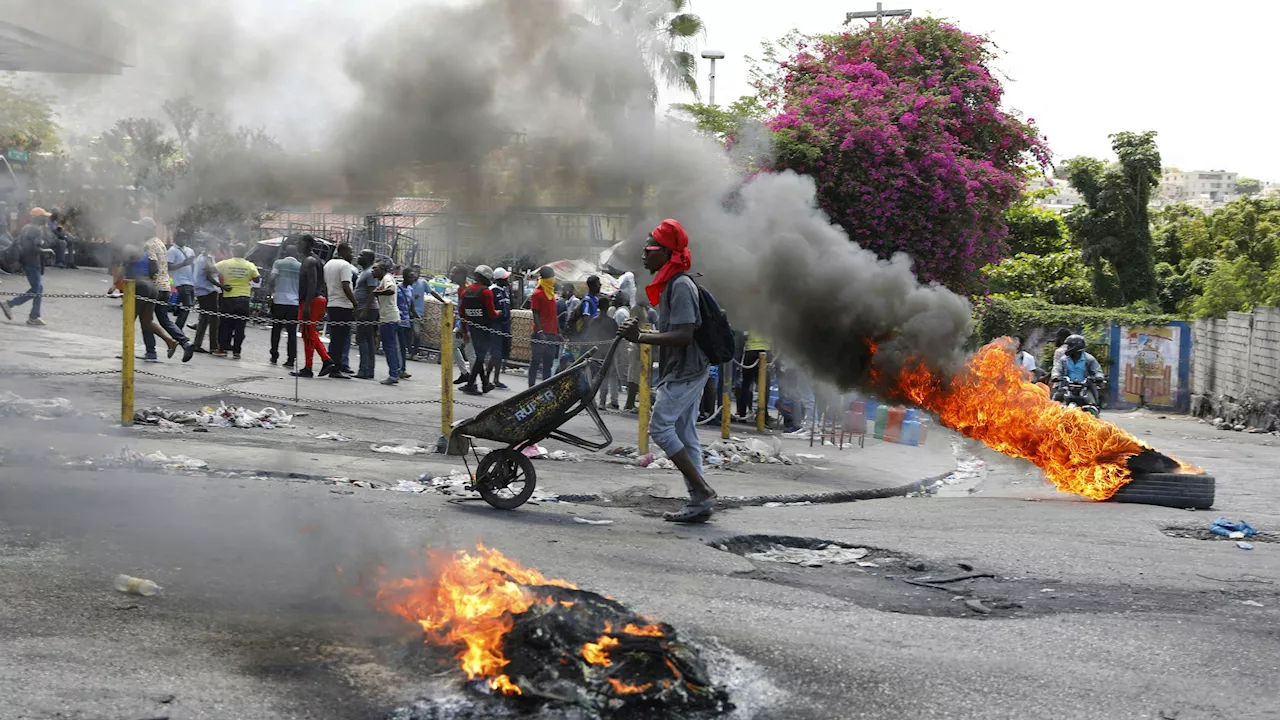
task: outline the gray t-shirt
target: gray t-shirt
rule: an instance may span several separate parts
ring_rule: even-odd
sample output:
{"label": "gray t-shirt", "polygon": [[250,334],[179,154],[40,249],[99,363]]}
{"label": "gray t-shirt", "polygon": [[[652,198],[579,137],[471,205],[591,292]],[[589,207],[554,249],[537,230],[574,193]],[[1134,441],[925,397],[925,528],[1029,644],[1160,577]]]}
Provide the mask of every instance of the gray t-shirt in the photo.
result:
{"label": "gray t-shirt", "polygon": [[[353,291],[356,301],[356,311],[360,312],[364,305],[369,294],[372,289],[376,289],[378,281],[373,278],[371,267],[360,272],[356,281],[353,286]],[[378,312],[378,306],[375,301],[370,306],[370,312]]]}
{"label": "gray t-shirt", "polygon": [[[686,275],[681,275],[669,281],[660,298],[657,327],[659,332],[668,332],[673,326],[686,325],[701,326],[699,293],[694,281]],[[688,382],[702,379],[708,371],[709,361],[700,347],[695,342],[685,347],[659,347],[660,378],[659,385],[671,382]]]}

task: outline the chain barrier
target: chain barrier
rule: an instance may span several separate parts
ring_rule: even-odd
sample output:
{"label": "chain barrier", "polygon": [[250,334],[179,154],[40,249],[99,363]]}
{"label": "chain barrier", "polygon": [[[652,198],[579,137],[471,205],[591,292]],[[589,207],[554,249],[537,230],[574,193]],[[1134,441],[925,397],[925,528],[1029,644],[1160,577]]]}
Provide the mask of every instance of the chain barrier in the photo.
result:
{"label": "chain barrier", "polygon": [[74,371],[38,371],[14,368],[0,368],[0,376],[53,377],[92,376],[119,375],[122,370],[106,370],[102,371],[96,370]]}
{"label": "chain barrier", "polygon": [[[438,399],[416,400],[336,400],[305,398],[294,398],[229,388],[147,371],[137,370],[135,374],[156,378],[184,385],[221,392],[232,395],[291,403],[306,403],[316,405],[349,406],[386,406],[437,405],[442,401]],[[455,405],[484,409],[488,406],[478,404],[455,401]]]}

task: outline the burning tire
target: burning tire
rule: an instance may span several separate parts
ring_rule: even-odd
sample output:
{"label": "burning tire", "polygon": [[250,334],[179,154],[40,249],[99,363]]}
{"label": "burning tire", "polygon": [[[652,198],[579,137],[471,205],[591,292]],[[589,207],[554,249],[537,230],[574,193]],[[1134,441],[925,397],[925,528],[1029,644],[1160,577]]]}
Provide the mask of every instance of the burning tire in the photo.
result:
{"label": "burning tire", "polygon": [[520,452],[509,448],[503,448],[491,452],[482,459],[477,469],[475,488],[487,503],[498,509],[513,510],[527,502],[533,494],[536,484],[536,472],[530,459]]}
{"label": "burning tire", "polygon": [[1116,502],[1145,504],[1177,508],[1209,509],[1213,505],[1215,493],[1215,478],[1207,475],[1164,473],[1135,473],[1134,478],[1131,482],[1121,487],[1111,499]]}

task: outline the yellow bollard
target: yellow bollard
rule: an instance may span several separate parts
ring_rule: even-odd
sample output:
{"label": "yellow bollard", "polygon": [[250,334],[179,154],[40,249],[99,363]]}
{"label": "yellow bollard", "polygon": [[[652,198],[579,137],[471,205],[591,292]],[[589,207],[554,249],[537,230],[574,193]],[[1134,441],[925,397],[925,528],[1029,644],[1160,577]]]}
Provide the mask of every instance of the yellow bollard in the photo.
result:
{"label": "yellow bollard", "polygon": [[768,373],[767,369],[768,353],[762,352],[759,356],[757,371],[758,375],[757,381],[758,387],[757,431],[761,433],[765,432],[766,428],[767,406],[769,389],[768,386]]}
{"label": "yellow bollard", "polygon": [[453,365],[454,339],[454,304],[443,304],[441,314],[441,349],[440,354],[441,376],[441,416],[442,434],[446,439],[450,435],[453,422],[453,379],[452,375]]}
{"label": "yellow bollard", "polygon": [[638,395],[639,425],[638,451],[641,456],[649,453],[649,427],[651,412],[652,345],[641,344],[639,348],[639,382]]}
{"label": "yellow bollard", "polygon": [[123,299],[122,354],[121,407],[121,426],[132,426],[134,421],[134,380],[135,358],[134,336],[136,305],[135,280],[126,280],[124,284]]}
{"label": "yellow bollard", "polygon": [[723,440],[728,440],[730,437],[731,425],[731,410],[732,370],[732,361],[722,365],[720,369],[720,379],[722,386],[722,398],[721,431]]}

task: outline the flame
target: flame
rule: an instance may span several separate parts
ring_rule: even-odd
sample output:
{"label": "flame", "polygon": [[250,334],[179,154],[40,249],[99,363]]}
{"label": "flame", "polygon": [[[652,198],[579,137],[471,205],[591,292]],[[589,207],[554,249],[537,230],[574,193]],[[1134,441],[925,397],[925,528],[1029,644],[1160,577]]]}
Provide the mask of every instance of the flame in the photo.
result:
{"label": "flame", "polygon": [[[1007,340],[989,343],[970,358],[964,369],[945,383],[921,363],[910,363],[905,371],[888,383],[891,398],[904,400],[937,415],[941,423],[1002,453],[1030,461],[1042,469],[1059,490],[1105,501],[1133,478],[1125,461],[1148,447],[1131,434],[1078,409],[1067,408],[1052,400],[1041,388],[1024,380],[1006,347]],[[874,369],[873,379],[884,381]]]}
{"label": "flame", "polygon": [[[608,654],[608,650],[619,645],[620,641],[616,638],[605,634],[600,637],[595,643],[587,643],[583,645],[582,652],[582,656],[588,663],[603,666],[610,666],[612,662]],[[609,631],[606,626],[606,633]]]}
{"label": "flame", "polygon": [[608,677],[607,680],[617,694],[623,695],[641,693],[653,687],[653,683],[647,683],[641,686],[635,686],[629,685],[613,677]]}
{"label": "flame", "polygon": [[508,663],[502,652],[503,637],[514,627],[512,616],[523,612],[539,600],[523,586],[548,585],[576,589],[574,585],[561,580],[551,579],[508,558],[498,551],[478,545],[475,554],[460,551],[450,556],[438,555],[431,558],[432,571],[427,575],[382,581],[374,599],[376,607],[418,624],[424,632],[424,642],[440,645],[461,646],[457,656],[470,679],[487,678],[491,688],[507,694],[522,694],[520,689],[502,672]]}
{"label": "flame", "polygon": [[623,627],[623,633],[636,636],[659,637],[666,636],[658,625],[648,625],[640,627],[630,623]]}

